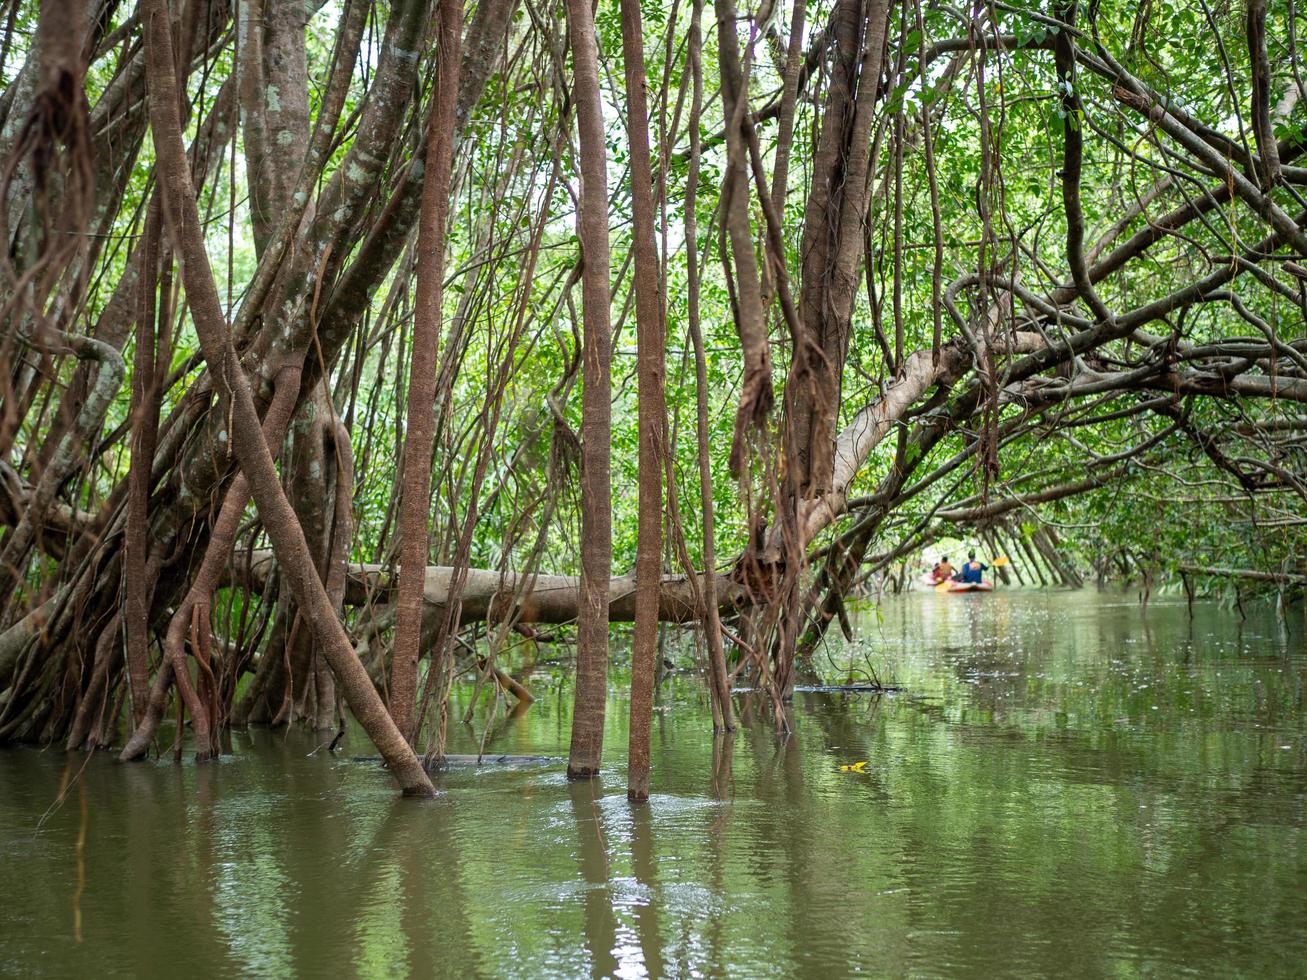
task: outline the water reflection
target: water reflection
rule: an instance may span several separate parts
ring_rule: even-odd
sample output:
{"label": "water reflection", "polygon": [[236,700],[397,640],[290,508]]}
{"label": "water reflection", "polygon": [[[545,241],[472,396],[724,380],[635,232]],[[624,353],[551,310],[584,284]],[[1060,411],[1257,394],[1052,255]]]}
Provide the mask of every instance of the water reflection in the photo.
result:
{"label": "water reflection", "polygon": [[576,858],[577,872],[583,885],[583,904],[584,946],[588,954],[589,972],[592,977],[607,977],[615,974],[618,965],[617,950],[617,923],[613,908],[609,861],[602,814],[599,803],[602,786],[601,779],[582,782],[569,782],[567,789],[577,837]]}
{"label": "water reflection", "polygon": [[[0,974],[640,976],[889,973],[1169,973],[1184,965],[1219,973],[1292,974],[1307,957],[1302,897],[1307,887],[1307,658],[1297,631],[1282,650],[1272,614],[1249,607],[1248,623],[1216,607],[1153,602],[1145,617],[1129,597],[996,593],[982,599],[911,597],[855,619],[857,638],[822,667],[837,677],[870,659],[908,693],[886,697],[824,693],[796,697],[790,736],[778,738],[767,706],[742,697],[738,732],[713,736],[703,692],[689,680],[672,680],[654,730],[654,796],[646,807],[627,806],[622,767],[626,708],[618,685],[609,711],[610,769],[603,780],[569,784],[558,766],[448,771],[432,802],[399,800],[383,772],[346,761],[361,745],[329,758],[306,736],[255,730],[234,738],[234,755],[211,767],[90,759],[66,803],[35,829],[58,792],[68,761],[60,752],[0,751],[0,863],[9,899],[0,912]],[[565,755],[571,690],[539,679],[531,711],[498,722],[486,745],[494,753]],[[475,752],[484,716],[454,731],[451,752]],[[82,831],[81,942],[74,942]]]}
{"label": "water reflection", "polygon": [[716,732],[712,739],[712,775],[709,792],[712,797],[721,800],[728,800],[734,797],[735,790],[733,776],[733,765],[735,737],[735,732]]}
{"label": "water reflection", "polygon": [[655,978],[661,977],[663,972],[658,910],[660,900],[656,877],[656,861],[651,806],[635,806],[628,811],[632,868],[640,897],[634,908],[635,921],[645,975]]}

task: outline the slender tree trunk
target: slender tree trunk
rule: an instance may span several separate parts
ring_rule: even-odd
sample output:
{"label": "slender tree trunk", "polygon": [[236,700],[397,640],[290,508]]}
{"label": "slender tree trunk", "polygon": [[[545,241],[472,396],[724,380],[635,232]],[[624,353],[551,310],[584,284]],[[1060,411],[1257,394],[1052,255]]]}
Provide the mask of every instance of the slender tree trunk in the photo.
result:
{"label": "slender tree trunk", "polygon": [[142,244],[141,283],[133,380],[132,450],[129,477],[127,531],[124,543],[124,598],[122,616],[125,637],[127,673],[133,724],[139,726],[144,717],[149,691],[149,614],[153,584],[146,576],[151,472],[157,440],[160,403],[160,386],[156,378],[156,364],[166,372],[168,358],[155,356],[155,315],[161,212],[157,197],[151,202]]}
{"label": "slender tree trunk", "polygon": [[1056,557],[1051,546],[1040,528],[1032,535],[1031,540],[1044,562],[1054,582],[1070,587],[1071,583]]}
{"label": "slender tree trunk", "polygon": [[400,569],[394,649],[390,683],[390,711],[405,739],[412,743],[417,732],[416,689],[422,613],[422,592],[429,549],[428,515],[433,448],[438,346],[442,319],[445,231],[450,186],[462,25],[462,0],[440,0],[437,87],[427,137],[427,156],[418,232],[413,343],[411,353],[400,515]]}
{"label": "slender tree trunk", "polygon": [[715,545],[715,522],[709,437],[706,353],[700,322],[699,252],[697,242],[697,196],[701,154],[700,121],[703,97],[701,20],[704,0],[694,0],[686,52],[692,75],[692,107],[689,121],[690,155],[684,205],[685,237],[687,253],[687,312],[688,326],[695,352],[696,382],[696,422],[703,542],[702,612],[701,620],[708,649],[715,724],[726,731],[733,731],[735,726],[718,606]]}
{"label": "slender tree trunk", "polygon": [[[349,430],[337,419],[334,435],[335,443],[334,459],[336,474],[333,501],[333,518],[327,565],[328,571],[325,586],[334,611],[339,617],[343,611],[350,547],[353,536],[353,492],[355,484],[355,469]],[[315,648],[313,662],[313,679],[315,691],[315,730],[324,731],[333,726],[337,712],[337,698],[335,681],[325,656]]]}
{"label": "slender tree trunk", "polygon": [[1060,538],[1051,526],[1047,526],[1041,529],[1047,545],[1047,551],[1049,558],[1066,584],[1073,588],[1082,588],[1084,584],[1083,580],[1070,557],[1065,555]]}
{"label": "slender tree trunk", "polygon": [[776,152],[771,191],[772,203],[783,225],[788,185],[789,160],[793,141],[794,121],[800,70],[803,53],[807,0],[794,0],[791,27],[788,42],[786,64],[783,76],[781,103],[779,111]]}
{"label": "slender tree trunk", "polygon": [[[1021,572],[1021,563],[1018,555],[1016,560],[1011,562],[1010,567],[1012,573],[1020,586],[1026,585],[1024,577]],[[992,532],[993,537],[1000,554],[1007,554],[1007,546],[996,527]]]}
{"label": "slender tree trunk", "polygon": [[1005,585],[1010,585],[1011,582],[1007,567],[1002,565],[993,565],[994,560],[1002,555],[1001,546],[998,542],[995,534],[991,531],[981,532],[981,536],[989,552],[988,559],[998,579]]}
{"label": "slender tree trunk", "polygon": [[609,297],[610,263],[606,175],[606,151],[598,70],[597,39],[590,0],[567,0],[566,8],[574,70],[573,96],[575,101],[579,141],[580,198],[576,225],[582,250],[583,348],[581,568],[581,592],[577,631],[577,672],[568,773],[573,779],[597,776],[601,764],[607,683],[609,581],[611,569],[611,342]]}
{"label": "slender tree trunk", "polygon": [[649,799],[650,741],[655,663],[657,658],[659,589],[662,569],[662,454],[666,451],[665,346],[662,287],[655,239],[653,194],[640,0],[620,0],[626,87],[634,233],[634,282],[637,322],[638,364],[639,500],[638,504],[637,587],[630,698],[628,798],[636,802]]}
{"label": "slender tree trunk", "polygon": [[1052,569],[1048,568],[1042,556],[1034,546],[1032,536],[1022,535],[1021,539],[1021,545],[1038,577],[1041,587],[1046,587],[1051,584],[1055,586],[1057,582]]}
{"label": "slender tree trunk", "polygon": [[714,0],[717,17],[722,102],[726,128],[727,160],[721,195],[724,224],[730,238],[732,267],[724,269],[732,295],[737,331],[740,338],[744,364],[730,460],[731,473],[739,479],[746,478],[749,431],[763,429],[774,403],[772,361],[756,255],[750,220],[749,159],[743,126],[748,107],[748,74],[741,64],[737,32],[737,13],[733,0]]}

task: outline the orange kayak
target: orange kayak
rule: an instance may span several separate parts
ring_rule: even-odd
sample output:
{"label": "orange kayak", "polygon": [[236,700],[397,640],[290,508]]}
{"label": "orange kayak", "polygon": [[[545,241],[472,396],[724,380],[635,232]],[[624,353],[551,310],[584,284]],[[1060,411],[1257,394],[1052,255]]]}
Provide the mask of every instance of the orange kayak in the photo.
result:
{"label": "orange kayak", "polygon": [[[994,587],[991,582],[971,583],[965,583],[953,581],[948,581],[949,587],[946,591],[951,592],[987,592],[992,591]],[[941,584],[928,572],[919,577],[922,584],[928,587],[934,588]]]}

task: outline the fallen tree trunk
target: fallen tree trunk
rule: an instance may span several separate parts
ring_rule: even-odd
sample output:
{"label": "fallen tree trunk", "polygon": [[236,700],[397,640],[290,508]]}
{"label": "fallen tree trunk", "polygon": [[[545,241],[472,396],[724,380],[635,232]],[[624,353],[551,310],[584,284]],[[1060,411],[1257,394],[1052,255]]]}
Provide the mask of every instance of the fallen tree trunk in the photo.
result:
{"label": "fallen tree trunk", "polygon": [[[579,576],[531,575],[516,606],[511,605],[522,573],[511,573],[501,576],[496,570],[468,568],[460,595],[460,624],[503,618],[511,612],[525,623],[562,624],[574,622],[579,611]],[[390,566],[370,563],[349,563],[345,597],[346,605],[362,605],[372,601],[391,601],[397,587],[398,577]],[[684,575],[664,575],[659,589],[659,619],[666,622],[695,622],[699,617],[693,582]],[[271,550],[264,549],[234,556],[230,581],[240,582],[261,595],[269,587],[276,561]],[[423,588],[424,618],[445,610],[455,569],[451,566],[428,566]],[[610,579],[610,622],[634,622],[636,583],[634,574]],[[743,601],[743,590],[729,575],[716,575],[719,609],[728,610]]]}

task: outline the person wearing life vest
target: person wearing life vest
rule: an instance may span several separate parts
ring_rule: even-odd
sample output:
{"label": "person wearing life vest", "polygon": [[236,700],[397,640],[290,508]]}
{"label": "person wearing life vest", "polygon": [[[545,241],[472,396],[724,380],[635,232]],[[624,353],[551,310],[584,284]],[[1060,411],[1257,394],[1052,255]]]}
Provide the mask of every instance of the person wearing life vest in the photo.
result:
{"label": "person wearing life vest", "polygon": [[989,566],[976,560],[976,554],[971,550],[968,554],[968,560],[954,577],[957,581],[970,584],[979,584],[983,582],[983,572],[987,570]]}

